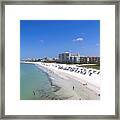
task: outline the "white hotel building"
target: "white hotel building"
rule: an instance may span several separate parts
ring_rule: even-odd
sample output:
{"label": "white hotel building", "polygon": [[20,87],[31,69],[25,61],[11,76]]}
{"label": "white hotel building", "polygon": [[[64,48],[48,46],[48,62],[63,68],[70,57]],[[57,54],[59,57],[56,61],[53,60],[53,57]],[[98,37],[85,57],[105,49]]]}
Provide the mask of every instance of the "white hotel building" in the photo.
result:
{"label": "white hotel building", "polygon": [[79,63],[80,61],[80,54],[79,53],[75,54],[69,53],[70,52],[67,52],[59,54],[59,62],[64,63]]}

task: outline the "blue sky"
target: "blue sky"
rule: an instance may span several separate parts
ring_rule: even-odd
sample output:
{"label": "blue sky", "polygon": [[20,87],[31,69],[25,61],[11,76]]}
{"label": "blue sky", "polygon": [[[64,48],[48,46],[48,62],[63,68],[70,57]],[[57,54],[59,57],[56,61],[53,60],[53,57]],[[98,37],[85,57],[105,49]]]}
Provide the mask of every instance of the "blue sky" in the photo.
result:
{"label": "blue sky", "polygon": [[58,57],[58,54],[64,52],[80,53],[80,55],[85,56],[100,56],[100,21],[98,20],[21,20],[20,23],[20,55],[21,59],[32,58],[54,57]]}

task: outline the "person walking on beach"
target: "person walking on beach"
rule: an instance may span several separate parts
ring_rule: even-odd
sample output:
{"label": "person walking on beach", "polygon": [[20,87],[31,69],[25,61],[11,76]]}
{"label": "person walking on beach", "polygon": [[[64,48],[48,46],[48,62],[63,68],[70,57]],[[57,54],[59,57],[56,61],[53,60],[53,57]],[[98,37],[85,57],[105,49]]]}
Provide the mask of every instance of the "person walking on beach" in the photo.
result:
{"label": "person walking on beach", "polygon": [[74,87],[73,85],[73,89],[74,91]]}

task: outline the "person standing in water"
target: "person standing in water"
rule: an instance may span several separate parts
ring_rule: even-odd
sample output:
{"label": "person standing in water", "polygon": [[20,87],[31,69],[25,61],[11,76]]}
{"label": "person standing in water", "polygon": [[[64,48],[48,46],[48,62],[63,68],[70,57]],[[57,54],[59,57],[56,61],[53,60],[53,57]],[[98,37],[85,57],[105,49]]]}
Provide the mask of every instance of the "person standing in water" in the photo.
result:
{"label": "person standing in water", "polygon": [[33,91],[34,96],[35,95],[35,91]]}

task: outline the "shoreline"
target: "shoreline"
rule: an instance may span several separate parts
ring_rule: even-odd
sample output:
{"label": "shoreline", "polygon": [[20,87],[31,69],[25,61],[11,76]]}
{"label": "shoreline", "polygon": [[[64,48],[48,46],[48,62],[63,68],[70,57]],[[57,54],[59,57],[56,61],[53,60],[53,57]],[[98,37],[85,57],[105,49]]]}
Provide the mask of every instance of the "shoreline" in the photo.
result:
{"label": "shoreline", "polygon": [[[50,80],[50,85],[51,83],[54,87],[55,86],[59,87],[59,89],[55,91],[54,91],[56,95],[63,97],[67,98],[65,99],[76,100],[99,100],[100,98],[100,84],[99,87],[97,82],[97,84],[93,84],[92,85],[93,81],[91,82],[90,79],[86,80],[84,80],[88,78],[88,76],[86,78],[82,77],[87,75],[83,75],[83,76],[79,74],[77,76],[77,72],[75,75],[75,73],[63,70],[57,68],[56,65],[58,66],[61,64],[49,63],[33,62],[24,62],[28,64],[30,64],[28,63],[33,64],[37,67],[45,72],[48,76]],[[89,76],[89,77],[93,78],[96,75],[93,75],[93,77]],[[62,64],[61,66],[66,66]],[[75,67],[74,65],[73,67]],[[88,82],[89,80],[90,82]]]}
{"label": "shoreline", "polygon": [[[60,87],[54,84],[53,85],[52,78],[48,73],[49,72],[47,72],[35,64],[35,66],[39,69],[44,73],[45,73],[48,78],[49,81],[51,86],[54,87],[55,87],[57,88],[53,91],[55,92],[56,91],[60,89]],[[57,89],[57,90],[56,90],[56,89]]]}

